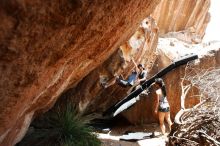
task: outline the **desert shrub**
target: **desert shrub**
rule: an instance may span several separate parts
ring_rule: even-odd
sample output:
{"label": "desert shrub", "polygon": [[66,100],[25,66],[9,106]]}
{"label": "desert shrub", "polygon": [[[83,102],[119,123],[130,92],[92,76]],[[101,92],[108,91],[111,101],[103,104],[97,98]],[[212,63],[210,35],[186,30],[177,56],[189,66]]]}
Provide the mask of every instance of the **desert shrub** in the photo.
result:
{"label": "desert shrub", "polygon": [[70,105],[68,105],[64,108],[58,108],[55,110],[47,113],[41,117],[36,121],[34,121],[31,127],[31,128],[23,140],[17,145],[20,146],[24,146],[28,145],[37,146],[43,146],[41,145],[48,146],[97,146],[101,145],[101,142],[97,139],[96,135],[92,133],[92,128],[88,126],[83,117],[77,114],[75,109]]}
{"label": "desert shrub", "polygon": [[[199,95],[195,95],[200,97],[200,102],[192,108],[182,108],[175,117],[175,121],[172,127],[172,132],[171,130],[169,141],[169,145],[192,146],[203,146],[213,145],[219,146],[220,144],[220,98],[220,68],[211,68],[206,70],[193,68],[189,66],[189,73],[186,69],[185,77],[183,79],[187,81],[190,81],[190,85],[199,89],[200,93]],[[182,89],[186,88],[189,85],[184,85]]]}

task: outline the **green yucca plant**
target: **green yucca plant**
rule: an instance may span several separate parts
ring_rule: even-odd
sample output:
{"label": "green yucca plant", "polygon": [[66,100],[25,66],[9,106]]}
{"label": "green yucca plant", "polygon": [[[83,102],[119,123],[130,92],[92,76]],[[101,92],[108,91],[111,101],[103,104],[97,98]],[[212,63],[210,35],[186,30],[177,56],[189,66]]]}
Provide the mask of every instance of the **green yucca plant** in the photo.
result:
{"label": "green yucca plant", "polygon": [[25,137],[23,141],[18,144],[18,146],[30,145],[35,146],[43,146],[41,145],[48,146],[100,146],[101,142],[97,139],[96,135],[92,133],[92,129],[86,125],[85,121],[81,116],[77,115],[76,110],[69,103],[64,109],[56,108],[58,109],[54,111],[44,115],[37,123],[33,123],[34,128],[33,132],[32,132]]}

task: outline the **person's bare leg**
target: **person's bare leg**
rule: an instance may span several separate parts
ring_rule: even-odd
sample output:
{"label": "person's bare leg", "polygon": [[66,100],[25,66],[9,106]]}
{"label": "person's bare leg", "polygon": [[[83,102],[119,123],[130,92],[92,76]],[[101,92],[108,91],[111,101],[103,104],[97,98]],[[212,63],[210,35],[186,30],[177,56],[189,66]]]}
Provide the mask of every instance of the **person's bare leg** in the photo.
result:
{"label": "person's bare leg", "polygon": [[170,112],[166,112],[165,114],[165,118],[167,122],[169,127],[169,131],[171,131],[172,122],[170,118]]}
{"label": "person's bare leg", "polygon": [[163,135],[165,135],[165,127],[164,123],[165,113],[163,112],[158,112],[159,117],[160,127],[161,130]]}

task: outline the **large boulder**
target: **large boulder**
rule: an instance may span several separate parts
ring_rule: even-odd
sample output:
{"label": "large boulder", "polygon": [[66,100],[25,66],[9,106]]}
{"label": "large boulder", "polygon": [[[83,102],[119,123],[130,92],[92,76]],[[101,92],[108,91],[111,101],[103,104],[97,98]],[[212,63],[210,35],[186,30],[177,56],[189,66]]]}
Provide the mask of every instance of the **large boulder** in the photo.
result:
{"label": "large boulder", "polygon": [[0,15],[1,19],[0,30],[0,126],[0,146],[10,146],[15,144],[22,138],[35,114],[47,110],[52,107],[56,101],[58,96],[69,88],[73,87],[94,69],[110,57],[117,49],[121,45],[134,33],[141,21],[153,11],[159,0],[135,0],[123,1],[119,0],[97,1],[99,0],[91,1],[87,0],[83,1],[79,0],[51,0],[47,1],[43,0],[3,0],[0,4]]}

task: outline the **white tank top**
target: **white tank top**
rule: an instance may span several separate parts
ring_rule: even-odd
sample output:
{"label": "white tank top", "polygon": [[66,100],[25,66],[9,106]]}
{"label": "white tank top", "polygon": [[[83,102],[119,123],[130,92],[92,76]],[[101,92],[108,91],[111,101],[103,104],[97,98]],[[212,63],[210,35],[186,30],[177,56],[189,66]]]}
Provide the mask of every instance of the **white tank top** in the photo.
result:
{"label": "white tank top", "polygon": [[169,104],[167,99],[166,96],[164,96],[161,89],[157,89],[159,90],[156,90],[156,93],[160,95],[159,98],[159,107],[161,108],[165,108],[169,107]]}

